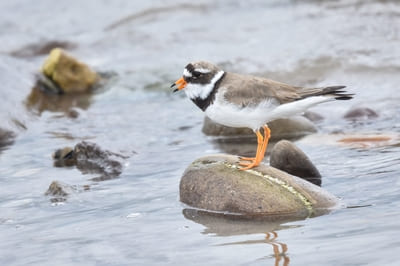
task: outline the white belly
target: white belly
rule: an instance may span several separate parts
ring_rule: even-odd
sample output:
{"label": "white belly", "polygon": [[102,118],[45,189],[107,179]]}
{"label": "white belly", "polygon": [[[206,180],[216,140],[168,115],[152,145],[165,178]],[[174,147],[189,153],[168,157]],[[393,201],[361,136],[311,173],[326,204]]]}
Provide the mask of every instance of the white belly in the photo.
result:
{"label": "white belly", "polygon": [[320,103],[334,100],[334,98],[323,96],[316,96],[280,105],[273,101],[265,101],[256,106],[241,108],[238,107],[225,101],[217,101],[208,107],[205,112],[208,117],[219,124],[232,127],[247,127],[256,130],[265,125],[269,122],[277,119],[286,118],[296,115],[300,115],[310,107]]}
{"label": "white belly", "polygon": [[269,114],[277,105],[268,104],[260,105],[253,107],[239,108],[235,105],[226,103],[223,104],[217,103],[211,105],[207,108],[205,112],[208,117],[214,121],[218,123],[226,126],[235,127],[245,127],[257,130],[271,120],[269,120]]}

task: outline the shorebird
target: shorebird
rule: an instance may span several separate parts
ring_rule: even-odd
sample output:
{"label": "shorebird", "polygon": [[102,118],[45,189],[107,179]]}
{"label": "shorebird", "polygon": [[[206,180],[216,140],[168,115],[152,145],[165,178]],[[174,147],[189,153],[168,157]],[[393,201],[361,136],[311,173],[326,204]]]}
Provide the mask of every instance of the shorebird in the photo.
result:
{"label": "shorebird", "polygon": [[310,88],[298,87],[260,77],[226,72],[214,64],[203,61],[190,63],[184,68],[183,76],[171,85],[175,92],[183,89],[187,96],[212,120],[223,125],[233,127],[246,127],[251,129],[256,133],[258,143],[255,157],[240,157],[241,170],[246,170],[258,166],[264,157],[270,135],[270,130],[267,124],[274,120],[301,114],[309,108],[318,104],[335,100],[347,100],[352,98],[353,94],[348,93],[344,90],[345,86],[332,86],[317,88]]}

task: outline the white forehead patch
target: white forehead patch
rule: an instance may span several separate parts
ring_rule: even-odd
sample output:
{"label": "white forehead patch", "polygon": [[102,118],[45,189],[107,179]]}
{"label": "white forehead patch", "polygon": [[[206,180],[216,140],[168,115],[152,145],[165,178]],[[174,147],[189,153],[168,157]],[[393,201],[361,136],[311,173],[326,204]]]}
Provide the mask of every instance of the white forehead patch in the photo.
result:
{"label": "white forehead patch", "polygon": [[203,74],[206,74],[211,72],[211,70],[202,68],[195,69],[196,72],[199,72]]}
{"label": "white forehead patch", "polygon": [[188,77],[192,77],[192,74],[185,68],[183,72],[183,76]]}

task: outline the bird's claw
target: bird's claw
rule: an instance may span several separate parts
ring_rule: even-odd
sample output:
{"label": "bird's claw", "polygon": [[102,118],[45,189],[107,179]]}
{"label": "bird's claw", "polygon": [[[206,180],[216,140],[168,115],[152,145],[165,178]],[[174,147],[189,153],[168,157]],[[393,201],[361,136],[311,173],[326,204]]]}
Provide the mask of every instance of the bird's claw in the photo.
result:
{"label": "bird's claw", "polygon": [[239,157],[240,160],[249,161],[253,161],[257,158],[253,157]]}
{"label": "bird's claw", "polygon": [[253,160],[248,160],[251,162],[240,162],[238,163],[240,166],[244,166],[241,168],[238,169],[240,170],[246,170],[250,169],[259,165],[259,163],[257,163],[255,158],[248,158]]}

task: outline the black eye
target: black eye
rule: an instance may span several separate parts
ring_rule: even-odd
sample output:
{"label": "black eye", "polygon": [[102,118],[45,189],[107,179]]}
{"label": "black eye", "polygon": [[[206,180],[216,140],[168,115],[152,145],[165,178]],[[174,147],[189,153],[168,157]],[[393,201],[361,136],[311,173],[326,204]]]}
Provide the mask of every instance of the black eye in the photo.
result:
{"label": "black eye", "polygon": [[192,73],[193,77],[197,78],[201,76],[202,73],[197,71],[195,71]]}

